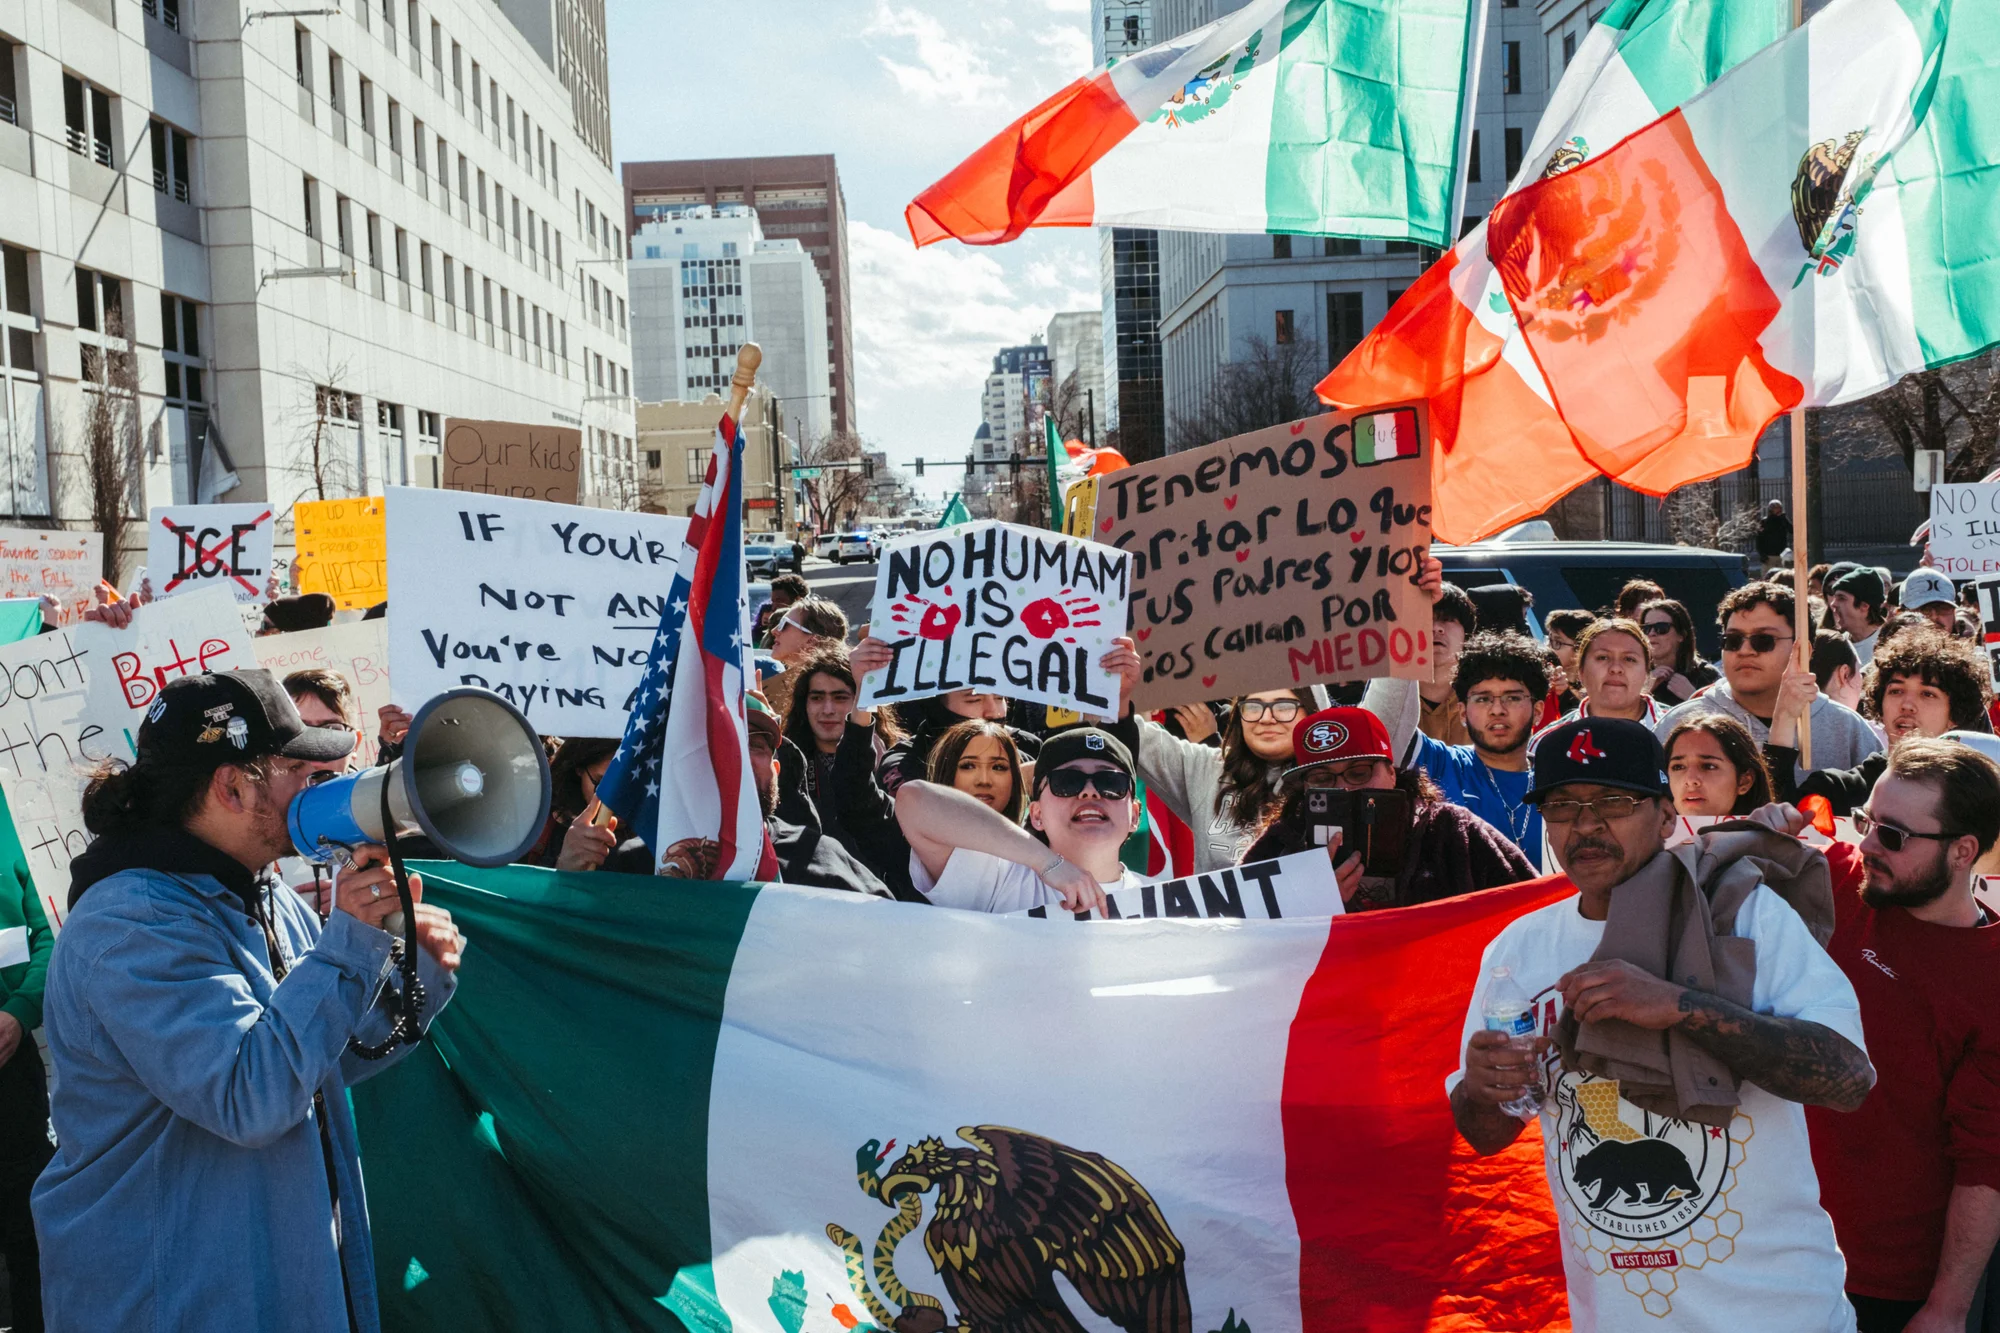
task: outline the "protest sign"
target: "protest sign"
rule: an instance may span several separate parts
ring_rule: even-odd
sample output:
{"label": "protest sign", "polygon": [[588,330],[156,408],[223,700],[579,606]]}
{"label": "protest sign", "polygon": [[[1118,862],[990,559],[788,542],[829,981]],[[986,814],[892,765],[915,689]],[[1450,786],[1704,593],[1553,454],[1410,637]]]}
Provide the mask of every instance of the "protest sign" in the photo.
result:
{"label": "protest sign", "polygon": [[1145,667],[1134,701],[1140,710],[1319,682],[1383,676],[1430,679],[1430,601],[1416,585],[1431,541],[1429,431],[1422,405],[1361,414],[1332,413],[1273,427],[1105,474],[1098,479],[1095,538],[1133,553],[1133,634]]}
{"label": "protest sign", "polygon": [[365,609],[387,598],[386,535],[383,498],[379,496],[317,501],[300,501],[293,507],[296,554],[293,565],[294,589],[301,593],[323,593],[333,597],[338,609]]}
{"label": "protest sign", "polygon": [[97,533],[0,528],[0,596],[15,598],[54,596],[71,617],[80,614],[94,604],[94,590],[102,571],[102,536]]}
{"label": "protest sign", "polygon": [[2000,574],[2000,482],[1933,485],[1929,541],[1930,563],[1946,575],[1960,578],[1988,574]]}
{"label": "protest sign", "polygon": [[395,702],[412,709],[443,690],[466,684],[491,688],[516,706],[544,735],[620,737],[649,655],[688,526],[687,519],[431,489],[393,488],[387,494],[388,563],[390,583],[389,654]]}
{"label": "protest sign", "polygon": [[579,464],[582,448],[582,431],[576,428],[508,422],[447,419],[440,463],[440,484],[444,489],[569,504],[579,502]]}
{"label": "protest sign", "polygon": [[238,504],[155,506],[150,511],[147,573],[157,599],[171,598],[208,586],[227,587],[239,603],[267,601],[267,581],[272,569],[273,533],[272,506],[258,502]]}
{"label": "protest sign", "polygon": [[355,721],[359,735],[356,753],[358,766],[372,766],[377,758],[378,710],[392,701],[388,663],[388,621],[379,619],[341,623],[318,629],[255,638],[253,645],[258,664],[281,680],[292,672],[316,669],[336,671],[345,678],[354,693]]}
{"label": "protest sign", "polygon": [[106,759],[132,760],[143,715],[166,683],[187,674],[255,667],[256,661],[232,598],[213,586],[193,595],[138,607],[130,626],[119,631],[94,622],[68,627],[0,648],[0,782],[32,875],[52,924],[59,925],[65,913],[70,861],[91,840],[82,825],[80,799],[91,772]]}
{"label": "protest sign", "polygon": [[1070,921],[1164,918],[1227,918],[1263,920],[1321,918],[1345,913],[1331,859],[1324,850],[1315,849],[1270,860],[1244,864],[1214,872],[1152,881],[1108,892],[1104,912],[1066,912],[1057,907],[1037,907],[1006,915]]}
{"label": "protest sign", "polygon": [[1980,641],[1988,657],[1996,688],[2000,688],[2000,576],[1979,579],[1975,585],[1978,612],[1981,626]]}
{"label": "protest sign", "polygon": [[1096,543],[1011,524],[983,520],[944,531],[921,532],[888,545],[880,559],[871,616],[871,634],[889,644],[895,653],[890,666],[863,676],[859,707],[932,697],[961,689],[976,689],[1099,715],[1117,715],[1120,681],[1103,673],[1098,661],[1126,624],[1131,558]]}

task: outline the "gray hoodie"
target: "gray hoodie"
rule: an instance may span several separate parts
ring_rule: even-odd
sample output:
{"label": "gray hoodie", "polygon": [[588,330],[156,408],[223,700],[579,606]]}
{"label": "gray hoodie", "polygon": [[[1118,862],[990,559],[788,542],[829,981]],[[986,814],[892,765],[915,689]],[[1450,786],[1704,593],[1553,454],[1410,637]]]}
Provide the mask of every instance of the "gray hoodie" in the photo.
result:
{"label": "gray hoodie", "polygon": [[[1194,834],[1195,872],[1204,872],[1234,866],[1258,829],[1238,827],[1227,815],[1217,814],[1216,799],[1222,772],[1222,751],[1217,747],[1186,741],[1145,718],[1134,718],[1140,740],[1134,757],[1142,781],[1162,798],[1168,808],[1190,826]],[[1266,781],[1274,785],[1290,763],[1268,765]]]}
{"label": "gray hoodie", "polygon": [[[1814,769],[1851,769],[1884,746],[1881,737],[1860,714],[1822,695],[1816,698],[1810,713],[1813,765]],[[1663,743],[1679,723],[1689,718],[1725,713],[1746,725],[1760,751],[1768,741],[1769,727],[1735,700],[1726,679],[1668,711],[1658,722],[1656,731]],[[1808,771],[1800,765],[1797,779],[1802,781]]]}

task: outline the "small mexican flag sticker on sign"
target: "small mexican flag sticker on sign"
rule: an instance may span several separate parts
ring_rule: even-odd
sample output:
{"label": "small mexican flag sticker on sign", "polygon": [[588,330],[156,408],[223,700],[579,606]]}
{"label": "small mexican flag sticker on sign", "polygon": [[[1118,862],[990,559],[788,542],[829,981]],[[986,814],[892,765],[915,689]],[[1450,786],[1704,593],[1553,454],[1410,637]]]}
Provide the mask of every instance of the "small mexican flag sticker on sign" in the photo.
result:
{"label": "small mexican flag sticker on sign", "polygon": [[1353,456],[1357,464],[1370,465],[1400,458],[1415,457],[1421,452],[1416,413],[1414,409],[1405,408],[1358,417],[1353,424]]}

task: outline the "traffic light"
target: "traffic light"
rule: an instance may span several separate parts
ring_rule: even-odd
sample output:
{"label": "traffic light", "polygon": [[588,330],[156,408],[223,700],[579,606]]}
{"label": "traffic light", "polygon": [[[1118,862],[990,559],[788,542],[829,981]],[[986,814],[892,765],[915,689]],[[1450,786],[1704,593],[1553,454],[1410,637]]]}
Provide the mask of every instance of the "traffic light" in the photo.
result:
{"label": "traffic light", "polygon": [[914,463],[915,475],[921,478],[924,474],[925,464],[923,458],[917,458]]}
{"label": "traffic light", "polygon": [[864,458],[863,463],[863,470],[865,479],[870,480],[874,479],[875,466],[873,460],[868,458]]}

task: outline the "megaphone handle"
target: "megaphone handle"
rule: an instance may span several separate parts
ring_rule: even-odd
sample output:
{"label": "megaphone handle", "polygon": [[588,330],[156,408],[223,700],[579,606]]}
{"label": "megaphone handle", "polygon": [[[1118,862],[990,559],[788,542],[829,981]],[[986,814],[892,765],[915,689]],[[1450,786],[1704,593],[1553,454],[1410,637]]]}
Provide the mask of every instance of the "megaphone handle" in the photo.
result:
{"label": "megaphone handle", "polygon": [[351,1043],[358,1054],[367,1059],[381,1059],[399,1044],[419,1044],[425,1034],[420,1022],[426,994],[418,976],[417,949],[414,927],[414,898],[399,847],[389,803],[389,784],[382,783],[381,814],[386,847],[401,908],[383,919],[382,928],[401,939],[400,969],[402,984],[401,994],[390,1002],[398,1008],[391,1035],[380,1045],[371,1047],[356,1041]]}

